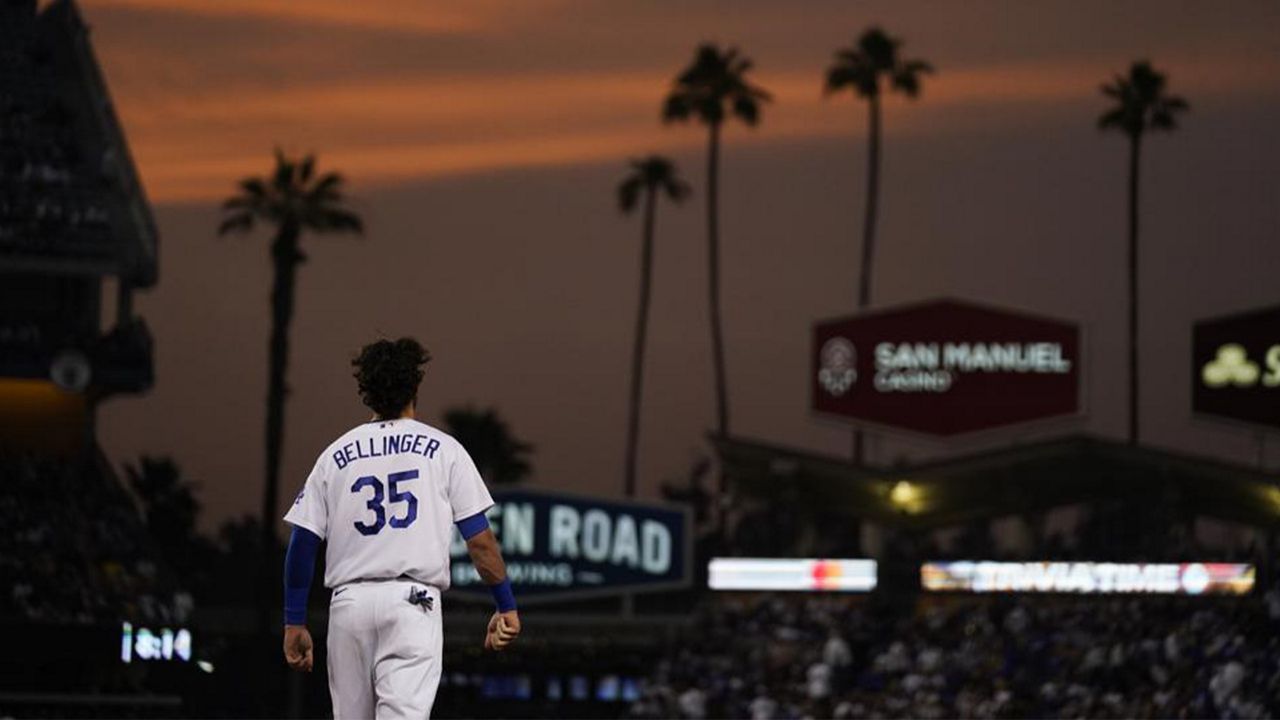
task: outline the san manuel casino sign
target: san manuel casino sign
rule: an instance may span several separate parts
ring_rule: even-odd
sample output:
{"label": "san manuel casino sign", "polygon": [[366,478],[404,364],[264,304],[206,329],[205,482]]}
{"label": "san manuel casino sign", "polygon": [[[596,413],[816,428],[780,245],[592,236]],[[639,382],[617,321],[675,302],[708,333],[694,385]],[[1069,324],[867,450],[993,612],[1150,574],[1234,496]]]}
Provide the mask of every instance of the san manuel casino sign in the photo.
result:
{"label": "san manuel casino sign", "polygon": [[950,436],[1080,412],[1081,341],[1077,324],[950,299],[941,299],[816,323],[813,332],[811,379],[812,406],[816,412],[859,422],[938,436]]}

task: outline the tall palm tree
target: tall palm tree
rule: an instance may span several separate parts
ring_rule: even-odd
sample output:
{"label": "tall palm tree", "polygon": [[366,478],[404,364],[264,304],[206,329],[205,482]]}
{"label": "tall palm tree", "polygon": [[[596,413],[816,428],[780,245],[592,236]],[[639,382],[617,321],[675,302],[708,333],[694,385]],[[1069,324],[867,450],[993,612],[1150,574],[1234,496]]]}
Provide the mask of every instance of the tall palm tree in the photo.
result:
{"label": "tall palm tree", "polygon": [[643,194],[644,201],[644,219],[641,249],[640,278],[640,294],[631,369],[630,401],[625,463],[625,495],[633,497],[636,490],[636,469],[645,346],[651,285],[655,212],[658,194],[664,194],[675,203],[681,202],[689,193],[689,187],[678,178],[674,164],[665,157],[652,155],[645,158],[630,161],[630,172],[618,187],[618,198],[621,211],[630,215],[637,207]]}
{"label": "tall palm tree", "polygon": [[276,543],[275,531],[283,434],[284,408],[287,392],[288,334],[293,315],[296,273],[306,257],[299,244],[304,231],[321,234],[348,232],[363,233],[362,219],[345,206],[342,190],[343,178],[339,173],[315,174],[315,157],[309,154],[299,160],[287,157],[278,148],[275,153],[275,170],[270,176],[245,178],[239,184],[240,192],[226,200],[223,206],[225,216],[218,229],[219,235],[249,231],[260,221],[275,227],[271,249],[274,274],[271,298],[271,324],[269,342],[265,469],[266,479],[262,501],[263,549],[270,554]]}
{"label": "tall palm tree", "polygon": [[1103,130],[1116,130],[1124,133],[1129,139],[1128,216],[1128,372],[1129,378],[1128,417],[1128,443],[1136,445],[1139,438],[1138,400],[1139,394],[1138,355],[1138,232],[1139,176],[1142,139],[1147,131],[1171,131],[1177,128],[1176,116],[1189,109],[1188,103],[1181,97],[1166,94],[1166,78],[1146,61],[1137,61],[1131,66],[1128,76],[1116,75],[1112,82],[1101,87],[1101,92],[1116,103],[1098,118],[1098,127]]}
{"label": "tall palm tree", "polygon": [[720,249],[718,219],[718,186],[720,141],[722,124],[734,116],[749,126],[758,124],[761,104],[772,99],[768,92],[748,81],[746,75],[754,64],[733,48],[722,51],[714,44],[704,44],[697,49],[693,63],[678,75],[664,103],[662,116],[665,123],[696,121],[708,128],[707,178],[706,196],[708,243],[708,287],[713,363],[716,398],[716,430],[721,437],[729,434],[729,414],[720,302]]}
{"label": "tall palm tree", "polygon": [[533,452],[533,446],[516,438],[505,421],[492,409],[481,410],[469,407],[459,407],[446,410],[443,417],[446,430],[468,451],[483,478],[490,483],[499,485],[516,483],[526,478],[533,471],[528,456]]}
{"label": "tall palm tree", "polygon": [[[869,118],[866,191],[857,307],[862,310],[870,306],[879,188],[881,120],[881,89],[900,92],[913,99],[919,95],[922,75],[934,72],[932,66],[923,60],[904,60],[899,54],[901,40],[890,36],[880,29],[873,27],[864,32],[853,46],[837,51],[833,63],[827,70],[825,92],[828,96],[849,87],[856,98],[865,99],[868,104]],[[863,434],[855,430],[853,444],[854,461],[861,463],[863,458]]]}

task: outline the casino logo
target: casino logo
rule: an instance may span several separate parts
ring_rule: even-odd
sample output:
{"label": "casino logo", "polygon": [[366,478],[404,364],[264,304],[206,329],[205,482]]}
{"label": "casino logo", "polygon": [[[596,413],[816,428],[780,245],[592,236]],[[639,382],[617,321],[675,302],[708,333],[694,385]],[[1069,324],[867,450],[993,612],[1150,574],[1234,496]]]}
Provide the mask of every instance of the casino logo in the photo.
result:
{"label": "casino logo", "polygon": [[856,351],[854,345],[845,337],[833,337],[822,346],[819,356],[820,368],[818,372],[818,382],[831,395],[837,397],[844,395],[852,386],[856,380]]}
{"label": "casino logo", "polygon": [[1251,387],[1257,383],[1261,373],[1258,364],[1248,359],[1247,350],[1241,345],[1232,343],[1223,345],[1218,348],[1215,359],[1205,364],[1202,370],[1202,379],[1207,386],[1217,388],[1232,385],[1240,387]]}

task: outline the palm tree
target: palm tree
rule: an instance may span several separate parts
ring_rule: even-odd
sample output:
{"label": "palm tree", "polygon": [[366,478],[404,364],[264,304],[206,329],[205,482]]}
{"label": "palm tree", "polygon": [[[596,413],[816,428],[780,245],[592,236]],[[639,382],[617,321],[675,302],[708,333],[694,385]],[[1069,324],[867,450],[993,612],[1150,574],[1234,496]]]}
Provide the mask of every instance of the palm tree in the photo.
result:
{"label": "palm tree", "polygon": [[763,89],[750,83],[745,76],[753,64],[733,47],[722,52],[715,44],[704,44],[698,48],[693,63],[678,75],[663,107],[663,121],[668,123],[694,120],[708,127],[707,185],[708,271],[709,306],[716,401],[716,429],[719,436],[727,436],[729,432],[729,416],[725,359],[721,319],[718,208],[719,149],[722,124],[730,117],[737,117],[749,126],[754,126],[759,122],[760,105],[772,98]]}
{"label": "palm tree", "polygon": [[1104,130],[1113,129],[1123,132],[1129,140],[1128,213],[1128,370],[1129,379],[1128,419],[1128,442],[1136,446],[1139,436],[1138,402],[1139,392],[1138,361],[1138,210],[1141,140],[1147,131],[1171,131],[1176,129],[1176,116],[1190,108],[1183,98],[1166,94],[1166,78],[1145,60],[1132,64],[1128,76],[1117,75],[1112,83],[1101,86],[1102,93],[1115,101],[1114,105],[1098,118],[1098,127]]}
{"label": "palm tree", "polygon": [[644,200],[644,220],[641,251],[640,295],[632,359],[629,416],[625,465],[625,495],[631,498],[636,493],[636,470],[644,357],[652,273],[654,223],[657,197],[661,193],[677,204],[689,194],[689,187],[677,177],[674,164],[668,158],[652,155],[646,158],[634,160],[630,163],[631,171],[617,188],[620,210],[628,214],[635,210],[643,193]]}
{"label": "palm tree", "polygon": [[499,485],[516,483],[526,478],[532,471],[532,466],[528,458],[534,447],[516,438],[504,420],[492,409],[480,410],[468,407],[448,409],[444,415],[444,423],[448,432],[468,451],[482,477],[490,483]]}
{"label": "palm tree", "polygon": [[300,248],[301,235],[305,231],[321,234],[364,231],[361,219],[346,207],[342,193],[343,177],[337,173],[315,174],[315,157],[309,154],[300,160],[288,158],[278,148],[275,153],[276,168],[270,177],[248,177],[239,183],[240,192],[224,202],[225,216],[218,229],[219,236],[234,232],[249,232],[259,220],[274,226],[275,235],[271,246],[274,274],[271,301],[272,313],[269,346],[265,468],[266,478],[262,502],[263,549],[269,554],[274,549],[280,465],[283,437],[284,406],[287,393],[285,377],[288,363],[288,333],[293,314],[295,283],[298,266],[307,258]]}
{"label": "palm tree", "polygon": [[[854,46],[836,52],[835,59],[827,71],[825,92],[828,96],[847,87],[851,89],[855,97],[867,100],[869,117],[866,193],[858,297],[858,307],[861,311],[870,305],[879,186],[881,117],[880,99],[883,86],[891,91],[898,91],[913,99],[919,95],[922,75],[934,72],[932,66],[923,60],[905,60],[899,56],[900,39],[890,37],[880,29],[873,27],[864,32]],[[861,463],[863,455],[863,437],[861,431],[854,431],[854,461]]]}

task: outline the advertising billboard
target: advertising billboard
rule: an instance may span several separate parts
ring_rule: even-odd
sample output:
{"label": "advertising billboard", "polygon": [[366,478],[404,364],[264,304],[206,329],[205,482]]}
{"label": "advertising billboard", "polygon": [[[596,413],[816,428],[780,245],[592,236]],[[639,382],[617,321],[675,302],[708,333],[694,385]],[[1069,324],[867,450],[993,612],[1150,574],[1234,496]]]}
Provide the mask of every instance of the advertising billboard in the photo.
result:
{"label": "advertising billboard", "polygon": [[[690,581],[691,534],[688,513],[678,506],[619,501],[523,490],[495,491],[495,506],[486,514],[506,560],[507,573],[519,602],[566,599],[686,587]],[[452,546],[451,582],[453,591],[489,598],[489,593],[467,556],[465,544],[455,528]]]}
{"label": "advertising billboard", "polygon": [[1219,563],[1174,563],[1152,564],[1090,562],[1023,562],[955,561],[925,563],[921,568],[921,583],[925,590],[939,592],[1012,593],[1056,593],[1101,594],[1119,593],[1196,595],[1207,594],[1243,595],[1251,591],[1255,582],[1255,567],[1247,564]]}
{"label": "advertising billboard", "polygon": [[1194,414],[1230,419],[1280,429],[1280,306],[1265,309],[1197,322],[1192,331],[1192,404]]}
{"label": "advertising billboard", "polygon": [[1051,417],[1077,414],[1080,410],[1079,391],[1082,365],[1080,331],[1076,324],[954,300],[945,299],[860,314],[814,325],[810,376],[812,405],[816,412],[854,421],[940,436],[949,436]]}
{"label": "advertising billboard", "polygon": [[714,558],[709,563],[708,584],[711,590],[730,591],[790,591],[867,592],[874,590],[877,584],[877,564],[875,560],[861,559],[844,560],[830,559]]}

